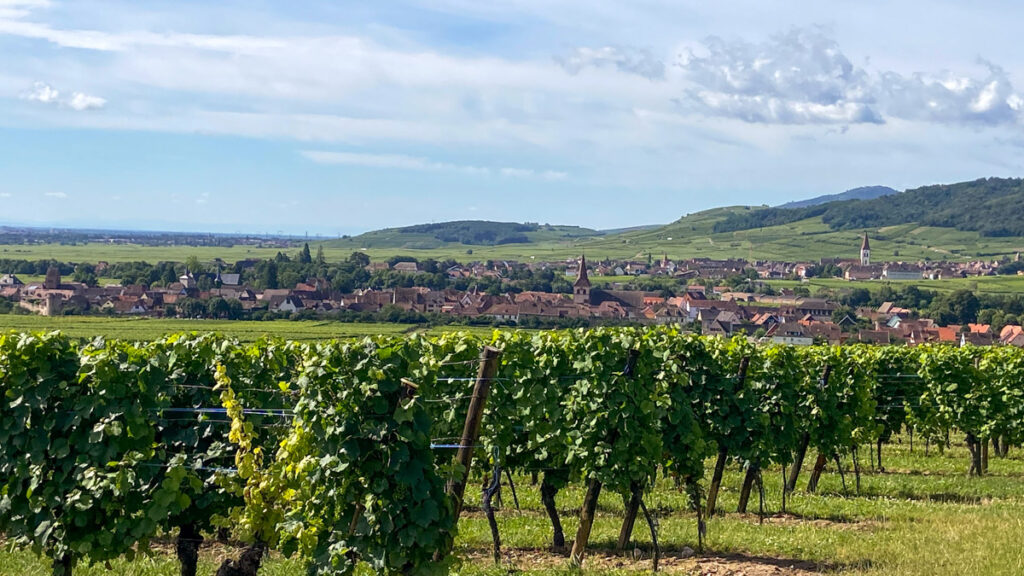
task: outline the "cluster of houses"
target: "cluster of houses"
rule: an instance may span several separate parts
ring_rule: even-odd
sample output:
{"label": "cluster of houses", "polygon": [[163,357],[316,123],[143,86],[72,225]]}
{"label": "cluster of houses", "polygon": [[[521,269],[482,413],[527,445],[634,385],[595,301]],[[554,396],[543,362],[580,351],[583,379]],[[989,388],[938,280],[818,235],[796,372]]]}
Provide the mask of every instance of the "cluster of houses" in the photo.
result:
{"label": "cluster of houses", "polygon": [[[57,269],[51,269],[41,285],[25,285],[12,275],[0,276],[0,296],[16,302],[22,307],[43,315],[59,314],[67,307],[124,315],[164,316],[184,299],[237,301],[243,310],[291,313],[307,310],[319,312],[338,310],[377,312],[390,307],[427,314],[443,314],[466,319],[516,324],[530,318],[554,320],[621,321],[642,324],[679,324],[700,330],[702,334],[728,336],[743,334],[785,344],[808,345],[817,342],[833,343],[916,344],[935,342],[982,345],[1004,344],[1024,347],[1024,328],[1009,325],[997,333],[989,325],[939,326],[930,319],[916,318],[912,311],[886,303],[876,309],[863,308],[856,311],[857,318],[834,318],[838,305],[825,299],[796,296],[787,290],[776,296],[733,291],[727,286],[708,288],[694,283],[678,296],[668,297],[656,292],[603,289],[593,287],[585,257],[577,262],[571,294],[526,291],[496,295],[476,291],[434,290],[424,287],[358,290],[349,294],[333,291],[324,279],[301,283],[293,288],[257,291],[240,284],[238,274],[218,274],[211,290],[198,290],[194,276],[188,272],[168,287],[116,286],[91,287],[78,283],[64,283]],[[742,262],[714,262],[715,273],[725,274],[733,264],[742,270]],[[660,269],[675,266],[672,262],[661,262]],[[872,328],[860,328],[865,318]]]}

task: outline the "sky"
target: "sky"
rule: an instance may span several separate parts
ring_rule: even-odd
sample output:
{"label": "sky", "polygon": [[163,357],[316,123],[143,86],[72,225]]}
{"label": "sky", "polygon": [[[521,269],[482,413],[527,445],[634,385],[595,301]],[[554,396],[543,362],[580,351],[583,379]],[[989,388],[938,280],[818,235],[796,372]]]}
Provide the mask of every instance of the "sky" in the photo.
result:
{"label": "sky", "polygon": [[994,176],[1019,176],[1024,165],[1024,52],[1018,48],[1024,5],[1012,1],[868,0],[769,1],[614,0],[391,0],[380,2],[234,0],[198,1],[0,0],[0,224],[198,231],[340,235],[416,223],[469,219],[571,224],[603,229],[670,222],[686,214],[718,206],[774,204],[873,184],[903,189]]}

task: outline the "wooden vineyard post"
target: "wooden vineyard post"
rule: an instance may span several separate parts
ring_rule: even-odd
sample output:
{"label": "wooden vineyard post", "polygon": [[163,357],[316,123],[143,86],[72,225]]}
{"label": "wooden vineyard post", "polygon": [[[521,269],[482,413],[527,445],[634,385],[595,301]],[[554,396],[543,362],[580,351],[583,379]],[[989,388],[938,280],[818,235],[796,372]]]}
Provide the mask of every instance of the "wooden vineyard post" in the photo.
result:
{"label": "wooden vineyard post", "polygon": [[[461,477],[452,481],[448,487],[448,493],[453,502],[455,522],[456,526],[463,507],[465,490],[472,462],[473,453],[477,444],[485,406],[491,383],[496,374],[501,351],[495,348],[488,346],[481,351],[479,368],[458,451],[456,456],[456,460],[463,470]],[[442,555],[439,550],[434,557],[435,561],[441,561]]]}
{"label": "wooden vineyard post", "polygon": [[483,349],[480,356],[480,365],[456,458],[463,470],[461,478],[453,481],[449,487],[449,494],[453,500],[456,523],[460,515],[463,506],[465,489],[472,462],[473,453],[477,442],[482,421],[483,413],[491,382],[495,376],[501,351],[489,346]]}

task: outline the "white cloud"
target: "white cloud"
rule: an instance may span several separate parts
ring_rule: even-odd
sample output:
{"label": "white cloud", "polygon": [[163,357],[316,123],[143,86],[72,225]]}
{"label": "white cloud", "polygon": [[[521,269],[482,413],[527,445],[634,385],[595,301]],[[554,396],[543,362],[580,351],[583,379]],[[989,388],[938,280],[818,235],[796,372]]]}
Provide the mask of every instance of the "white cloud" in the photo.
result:
{"label": "white cloud", "polygon": [[753,123],[780,124],[840,124],[883,123],[888,119],[965,123],[1016,124],[1023,99],[1016,94],[1007,74],[998,66],[985,62],[989,75],[981,79],[947,73],[938,75],[916,74],[908,76],[892,71],[873,73],[852,63],[837,43],[820,28],[794,29],[759,43],[710,37],[703,44],[703,55],[691,50],[676,63],[691,84],[678,101],[684,109],[706,115],[734,118]]}
{"label": "white cloud", "polygon": [[938,75],[917,74],[907,77],[894,73],[885,73],[880,76],[878,98],[884,105],[887,112],[892,116],[912,120],[954,123],[1014,124],[1020,121],[1021,97],[1016,93],[1007,73],[1000,67],[985,61],[980,61],[989,74],[982,78],[955,76],[949,73]]}
{"label": "white cloud", "polygon": [[638,75],[653,80],[665,78],[665,66],[663,62],[652,55],[649,51],[631,48],[606,46],[598,48],[580,47],[568,56],[560,57],[555,59],[569,72],[575,74],[588,67],[613,67],[621,72]]}
{"label": "white cloud", "polygon": [[34,9],[41,8],[45,8],[50,6],[49,0],[0,0],[0,19],[19,19],[28,16]]}
{"label": "white cloud", "polygon": [[754,123],[800,124],[815,123],[879,123],[883,120],[875,110],[868,88],[869,78],[864,71],[855,67],[839,48],[838,44],[818,29],[794,29],[786,33],[773,36],[766,42],[727,41],[717,37],[710,37],[704,41],[704,56],[690,51],[681,57],[677,64],[693,85],[680,101],[683,106],[709,115],[731,117]]}
{"label": "white cloud", "polygon": [[63,192],[45,192],[43,196],[61,199],[65,199],[69,196]]}
{"label": "white cloud", "polygon": [[439,162],[427,158],[398,154],[383,154],[319,151],[307,150],[300,153],[313,162],[324,164],[333,164],[377,168],[423,171],[456,172],[474,175],[487,176],[496,173],[506,177],[527,179],[562,180],[568,177],[568,173],[550,170],[540,171],[529,169],[508,167],[495,170],[489,167]]}
{"label": "white cloud", "polygon": [[471,174],[486,175],[490,173],[489,169],[483,167],[437,162],[425,158],[398,154],[380,154],[337,152],[311,151],[303,151],[302,155],[308,159],[321,164],[335,164],[377,168],[386,168],[406,170],[460,172]]}
{"label": "white cloud", "polygon": [[502,176],[528,179],[532,178],[550,181],[564,180],[568,178],[568,173],[561,171],[548,170],[538,171],[533,169],[511,168],[501,168],[499,172]]}
{"label": "white cloud", "polygon": [[0,192],[0,198],[11,198],[12,196],[12,194],[10,193],[4,192]]}
{"label": "white cloud", "polygon": [[106,104],[106,100],[102,98],[85,94],[80,92],[74,92],[71,97],[62,99],[58,90],[46,83],[36,81],[31,90],[24,93],[22,97],[27,100],[38,102],[44,104],[65,106],[77,111],[82,111],[102,109]]}
{"label": "white cloud", "polygon": [[281,40],[239,35],[211,35],[180,33],[161,33],[145,32],[111,33],[93,30],[58,29],[42,23],[25,21],[18,18],[4,17],[0,13],[0,34],[5,34],[47,41],[62,47],[104,51],[126,51],[143,47],[170,48],[191,48],[225,52],[251,52],[278,49],[286,46]]}
{"label": "white cloud", "polygon": [[87,95],[80,92],[75,92],[72,97],[67,103],[68,106],[77,111],[82,111],[98,109],[102,109],[106,104],[106,100],[99,97]]}
{"label": "white cloud", "polygon": [[32,89],[24,94],[23,98],[27,100],[35,101],[47,104],[58,102],[60,93],[49,85],[43,82],[35,82]]}

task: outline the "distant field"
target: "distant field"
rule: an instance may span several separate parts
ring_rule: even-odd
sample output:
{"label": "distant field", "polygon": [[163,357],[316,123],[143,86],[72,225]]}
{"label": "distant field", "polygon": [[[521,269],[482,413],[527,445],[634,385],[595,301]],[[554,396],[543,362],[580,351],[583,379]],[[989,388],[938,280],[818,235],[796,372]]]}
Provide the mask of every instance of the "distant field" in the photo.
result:
{"label": "distant field", "polygon": [[852,282],[837,278],[818,278],[810,279],[806,282],[783,280],[773,280],[764,282],[776,288],[790,288],[798,286],[809,287],[812,293],[822,288],[844,290],[859,288],[866,288],[874,293],[888,285],[898,290],[905,286],[912,285],[922,289],[947,292],[962,289],[969,289],[977,293],[998,294],[1007,295],[1024,294],[1024,276],[993,276],[936,280],[880,280]]}
{"label": "distant field", "polygon": [[[16,274],[17,278],[27,285],[38,284],[42,284],[45,279],[45,275],[28,275]],[[103,286],[117,284],[120,280],[112,278],[98,278],[99,285]],[[72,281],[71,277],[62,278],[62,282]]]}
{"label": "distant field", "polygon": [[59,330],[72,337],[79,338],[94,338],[98,336],[131,340],[153,340],[170,333],[187,332],[215,332],[244,341],[253,341],[265,336],[298,341],[307,341],[408,333],[418,331],[433,335],[455,332],[466,332],[485,337],[493,334],[494,328],[481,326],[441,326],[429,328],[422,328],[409,324],[381,323],[347,323],[332,321],[291,321],[287,320],[253,321],[201,320],[73,316],[44,317],[0,314],[0,332],[15,331],[48,331]]}
{"label": "distant field", "polygon": [[74,338],[93,338],[98,336],[134,340],[153,340],[170,333],[195,331],[202,332],[216,332],[245,341],[252,341],[264,336],[278,337],[290,340],[303,341],[385,334],[398,334],[414,329],[412,325],[384,323],[346,323],[326,321],[239,321],[93,317],[73,316],[45,317],[41,316],[0,315],[0,331],[46,331],[59,330]]}
{"label": "distant field", "polygon": [[[773,259],[791,261],[815,261],[821,258],[858,257],[862,230],[831,231],[818,217],[784,225],[726,233],[712,233],[713,225],[733,212],[748,210],[744,207],[728,207],[692,214],[665,226],[594,236],[574,238],[555,232],[535,233],[530,243],[483,246],[441,242],[425,234],[399,234],[393,231],[378,231],[347,239],[310,240],[313,252],[322,244],[327,261],[340,261],[354,252],[363,252],[376,261],[399,255],[463,261],[495,259],[559,261],[585,253],[591,261],[606,259],[646,259],[648,254],[658,259],[666,254],[673,259],[700,257],[715,258]],[[869,230],[874,261],[960,260],[1009,256],[1024,249],[1024,238],[982,238],[978,233],[906,224]],[[0,258],[44,259],[49,258],[70,262],[181,261],[192,255],[205,262],[218,258],[231,262],[242,259],[273,257],[280,249],[242,246],[228,248],[206,247],[153,247],[93,243],[71,246],[55,244],[37,245],[0,245]],[[295,254],[298,248],[284,252]]]}
{"label": "distant field", "polygon": [[[181,262],[193,255],[203,261],[211,261],[217,257],[229,262],[253,258],[269,258],[274,256],[280,251],[293,254],[297,253],[298,249],[261,248],[248,246],[218,247],[117,245],[95,242],[86,244],[64,245],[55,243],[38,245],[0,244],[0,259],[22,259],[29,260],[52,259],[60,261],[77,263],[81,262],[94,263],[101,261],[111,262],[145,261],[152,263],[163,261]],[[333,260],[340,260],[350,255],[352,250],[345,252],[325,248],[325,256]],[[311,248],[315,252],[316,242],[310,242]]]}

